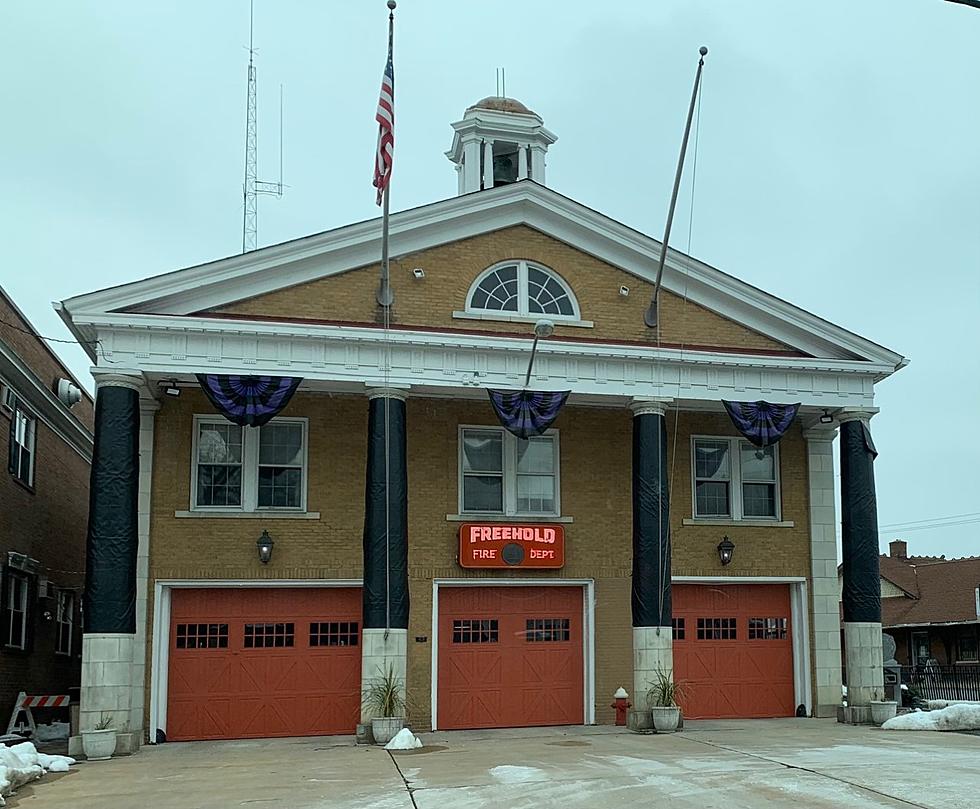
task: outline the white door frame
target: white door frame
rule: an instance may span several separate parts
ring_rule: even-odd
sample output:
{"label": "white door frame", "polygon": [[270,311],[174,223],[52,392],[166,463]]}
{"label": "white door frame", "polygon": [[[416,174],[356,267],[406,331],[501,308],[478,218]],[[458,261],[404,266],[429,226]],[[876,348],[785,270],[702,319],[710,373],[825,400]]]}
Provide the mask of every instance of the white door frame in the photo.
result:
{"label": "white door frame", "polygon": [[160,579],[154,582],[154,609],[152,633],[149,722],[148,735],[150,744],[155,744],[157,728],[166,732],[168,687],[169,683],[169,657],[171,606],[171,597],[173,589],[207,589],[230,588],[244,589],[271,588],[293,589],[300,588],[362,588],[362,579],[341,580],[241,579]]}
{"label": "white door frame", "polygon": [[433,580],[432,603],[431,680],[431,729],[437,731],[439,624],[439,587],[538,587],[547,586],[581,587],[583,591],[583,663],[584,667],[583,690],[583,718],[586,725],[595,724],[595,642],[594,635],[595,581],[591,579],[523,579],[471,578],[437,578]]}
{"label": "white door frame", "polygon": [[812,711],[812,681],[810,671],[810,640],[807,589],[807,579],[803,577],[735,576],[672,576],[672,584],[725,584],[729,585],[774,584],[787,584],[790,588],[791,624],[794,673],[794,698],[796,705],[805,705],[808,716]]}

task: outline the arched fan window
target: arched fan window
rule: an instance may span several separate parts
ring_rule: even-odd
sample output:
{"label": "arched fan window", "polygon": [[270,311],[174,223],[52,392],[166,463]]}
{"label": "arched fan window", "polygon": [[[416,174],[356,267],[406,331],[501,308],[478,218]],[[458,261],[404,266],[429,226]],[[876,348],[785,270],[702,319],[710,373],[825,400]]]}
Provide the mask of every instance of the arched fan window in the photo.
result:
{"label": "arched fan window", "polygon": [[490,312],[529,317],[544,316],[554,319],[578,320],[580,316],[579,307],[572,291],[558,275],[546,267],[525,261],[513,261],[496,265],[483,272],[469,289],[466,311],[478,313]]}

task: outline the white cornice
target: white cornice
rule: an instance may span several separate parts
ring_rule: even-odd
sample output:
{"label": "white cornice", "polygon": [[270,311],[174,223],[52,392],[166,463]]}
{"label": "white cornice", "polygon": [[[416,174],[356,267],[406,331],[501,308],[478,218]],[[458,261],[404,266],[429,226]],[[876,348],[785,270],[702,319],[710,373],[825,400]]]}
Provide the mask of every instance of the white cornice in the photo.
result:
{"label": "white cornice", "polygon": [[[168,314],[188,314],[375,263],[380,255],[380,219],[373,219],[256,251],[66,300],[58,311],[74,331],[82,316],[127,309]],[[654,279],[661,246],[656,240],[529,180],[485,191],[475,192],[391,215],[390,227],[393,256],[404,255],[515,225],[525,224],[649,282]],[[866,360],[881,368],[879,379],[907,364],[902,356],[685,255],[669,251],[663,282],[665,288],[758,332],[813,356]],[[92,332],[75,330],[91,341]]]}
{"label": "white cornice", "polygon": [[[302,376],[309,380],[362,384],[367,387],[466,389],[493,387],[514,388],[522,384],[530,340],[489,334],[468,334],[402,330],[387,332],[377,328],[259,322],[216,318],[123,314],[80,317],[78,325],[94,331],[101,342],[100,369],[110,372],[118,368],[137,369],[145,373],[176,377],[211,372]],[[786,401],[822,408],[873,407],[875,377],[887,369],[858,360],[726,354],[635,345],[613,345],[548,339],[539,343],[532,388],[568,390],[585,397],[672,398],[716,402],[720,399]],[[383,359],[390,350],[391,366],[386,372]]]}

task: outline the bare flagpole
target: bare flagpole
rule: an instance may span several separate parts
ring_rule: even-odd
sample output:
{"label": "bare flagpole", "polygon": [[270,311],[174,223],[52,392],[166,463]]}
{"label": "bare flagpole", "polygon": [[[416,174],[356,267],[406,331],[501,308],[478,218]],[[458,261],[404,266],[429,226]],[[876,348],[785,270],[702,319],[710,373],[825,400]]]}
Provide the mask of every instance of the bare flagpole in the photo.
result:
{"label": "bare flagpole", "polygon": [[682,175],[685,158],[705,57],[708,51],[703,45],[699,50],[700,58],[698,64],[689,111],[687,118],[671,197],[655,284],[651,302],[644,315],[644,323],[652,329],[658,326],[658,300],[666,257],[673,218]]}

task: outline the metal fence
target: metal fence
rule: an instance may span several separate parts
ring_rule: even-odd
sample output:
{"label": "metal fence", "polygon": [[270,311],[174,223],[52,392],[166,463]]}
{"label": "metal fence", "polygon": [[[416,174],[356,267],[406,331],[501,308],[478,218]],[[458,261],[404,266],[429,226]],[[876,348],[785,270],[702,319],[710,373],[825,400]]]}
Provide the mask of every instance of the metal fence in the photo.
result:
{"label": "metal fence", "polygon": [[923,699],[958,700],[969,700],[980,701],[980,665],[955,665],[949,666],[927,665],[925,666],[903,666],[901,670],[902,682]]}

